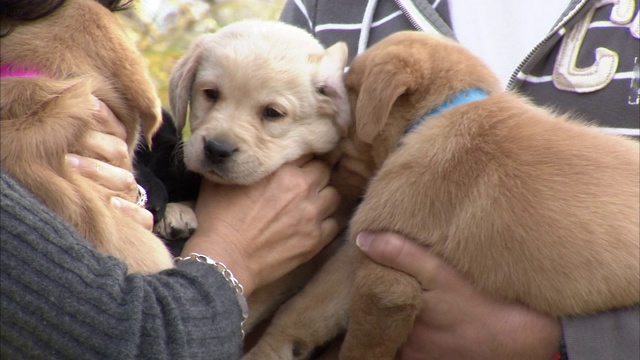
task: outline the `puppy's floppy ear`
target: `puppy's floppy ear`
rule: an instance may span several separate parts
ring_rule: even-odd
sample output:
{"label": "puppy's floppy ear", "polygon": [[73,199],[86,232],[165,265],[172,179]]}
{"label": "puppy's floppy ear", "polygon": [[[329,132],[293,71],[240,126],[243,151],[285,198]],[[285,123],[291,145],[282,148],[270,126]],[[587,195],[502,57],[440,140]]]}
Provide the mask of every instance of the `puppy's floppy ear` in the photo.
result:
{"label": "puppy's floppy ear", "polygon": [[[122,79],[121,83],[125,92],[138,111],[142,125],[142,129],[145,141],[151,146],[153,136],[159,128],[161,123],[161,105],[160,100],[156,94],[155,86],[153,87],[150,79],[145,76],[141,75],[137,79],[129,76],[128,80]],[[95,92],[99,97],[100,92],[97,88]],[[131,86],[133,84],[138,86]],[[144,71],[142,68],[140,71]]]}
{"label": "puppy's floppy ear", "polygon": [[[138,125],[140,119],[146,142],[150,145],[152,137],[161,124],[161,102],[146,65],[147,61],[135,45],[122,29],[120,22],[107,9],[96,2],[74,2],[65,9],[70,12],[62,18],[58,24],[62,29],[81,28],[82,32],[64,35],[69,37],[68,42],[74,46],[67,49],[67,54],[77,66],[91,66],[95,72],[101,74],[118,87],[120,92],[124,94],[137,111],[139,118],[131,120],[120,118],[127,128],[128,134],[137,133]],[[105,89],[105,85],[99,85],[96,89],[96,95],[101,98],[100,89]],[[99,43],[87,39],[102,39]],[[134,139],[127,139],[131,146]],[[129,151],[134,151],[133,145]],[[59,34],[58,30],[53,34]]]}
{"label": "puppy's floppy ear", "polygon": [[336,121],[338,125],[345,133],[351,120],[351,112],[343,77],[345,68],[348,60],[348,50],[347,45],[343,42],[338,42],[327,49],[322,56],[319,62],[317,72],[314,81],[317,87],[321,88],[324,94],[330,97],[333,101],[336,107],[337,111]]}
{"label": "puppy's floppy ear", "polygon": [[186,54],[181,57],[175,65],[170,76],[169,87],[169,97],[170,105],[176,127],[180,135],[186,123],[186,118],[190,100],[190,95],[196,72],[200,62],[202,51],[201,41],[196,41]]}
{"label": "puppy's floppy ear", "polygon": [[366,62],[358,64],[353,66],[366,66],[362,73],[361,85],[358,96],[355,111],[356,136],[365,142],[371,144],[386,124],[392,107],[396,100],[413,86],[413,80],[405,67],[401,62],[397,61],[398,57],[388,53],[382,53]]}
{"label": "puppy's floppy ear", "polygon": [[[122,58],[121,68],[126,70],[115,69],[113,73],[118,77],[118,83],[122,86],[122,90],[127,96],[138,111],[141,122],[143,134],[147,144],[151,145],[153,136],[160,126],[161,122],[161,103],[151,79],[146,68],[137,65],[145,62],[143,60],[135,61],[131,57],[124,53],[117,53],[111,52],[111,56]],[[96,94],[99,98],[100,88],[105,88],[103,86],[96,89]]]}

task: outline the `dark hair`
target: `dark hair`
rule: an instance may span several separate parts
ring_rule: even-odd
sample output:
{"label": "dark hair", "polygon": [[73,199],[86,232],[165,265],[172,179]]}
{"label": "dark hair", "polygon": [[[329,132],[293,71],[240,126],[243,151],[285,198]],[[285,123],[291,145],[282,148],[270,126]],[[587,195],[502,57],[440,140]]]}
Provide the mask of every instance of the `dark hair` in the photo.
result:
{"label": "dark hair", "polygon": [[9,19],[21,21],[29,21],[38,19],[51,13],[61,6],[66,0],[41,0],[37,1],[15,0],[0,0],[0,19]]}
{"label": "dark hair", "polygon": [[125,10],[129,8],[129,6],[132,1],[133,0],[95,0],[100,3],[112,12]]}
{"label": "dark hair", "polygon": [[[65,3],[66,0],[0,0],[0,19],[4,21],[8,20],[19,21],[31,21],[39,19],[52,13]],[[127,9],[132,0],[95,0],[111,11],[118,11]],[[0,38],[7,35],[12,31],[12,26],[0,34]]]}

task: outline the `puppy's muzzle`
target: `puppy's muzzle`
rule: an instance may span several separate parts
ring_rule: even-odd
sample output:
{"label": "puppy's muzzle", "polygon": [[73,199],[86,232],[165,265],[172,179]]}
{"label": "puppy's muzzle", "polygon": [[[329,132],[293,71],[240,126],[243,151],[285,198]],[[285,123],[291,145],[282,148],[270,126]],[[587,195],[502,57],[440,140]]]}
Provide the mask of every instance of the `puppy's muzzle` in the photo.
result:
{"label": "puppy's muzzle", "polygon": [[211,140],[204,141],[204,153],[207,159],[214,165],[218,165],[223,163],[233,156],[232,155],[238,151],[238,147],[233,144],[220,140],[215,139]]}

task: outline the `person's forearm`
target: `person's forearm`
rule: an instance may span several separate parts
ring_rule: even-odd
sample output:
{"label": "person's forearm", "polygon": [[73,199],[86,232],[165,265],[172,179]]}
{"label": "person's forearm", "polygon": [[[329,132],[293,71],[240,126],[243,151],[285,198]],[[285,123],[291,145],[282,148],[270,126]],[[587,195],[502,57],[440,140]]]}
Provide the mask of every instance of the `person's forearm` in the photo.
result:
{"label": "person's forearm", "polygon": [[127,275],[126,265],[117,259],[98,253],[89,242],[83,239],[70,227],[36,201],[3,171],[2,176],[2,209],[0,243],[1,286],[0,303],[2,311],[0,345],[3,358],[115,358],[227,359],[240,357],[241,335],[240,329],[241,315],[235,292],[219,272],[208,265],[187,261],[174,268],[152,276]]}

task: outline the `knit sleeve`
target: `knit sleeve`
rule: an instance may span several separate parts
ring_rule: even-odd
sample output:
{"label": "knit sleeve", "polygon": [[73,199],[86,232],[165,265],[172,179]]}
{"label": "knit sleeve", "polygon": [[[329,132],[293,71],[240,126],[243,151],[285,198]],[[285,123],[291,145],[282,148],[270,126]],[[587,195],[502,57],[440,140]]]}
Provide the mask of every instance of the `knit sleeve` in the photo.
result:
{"label": "knit sleeve", "polygon": [[0,250],[0,309],[0,354],[2,358],[91,359],[238,359],[241,353],[241,311],[234,291],[219,272],[208,265],[194,262],[183,262],[179,267],[149,276],[127,274],[126,265],[118,259],[102,254],[64,222],[40,203],[18,183],[2,171],[1,183]]}
{"label": "knit sleeve", "polygon": [[562,318],[563,335],[566,346],[566,350],[569,359],[640,359],[640,307],[635,307],[596,314],[586,317]]}

